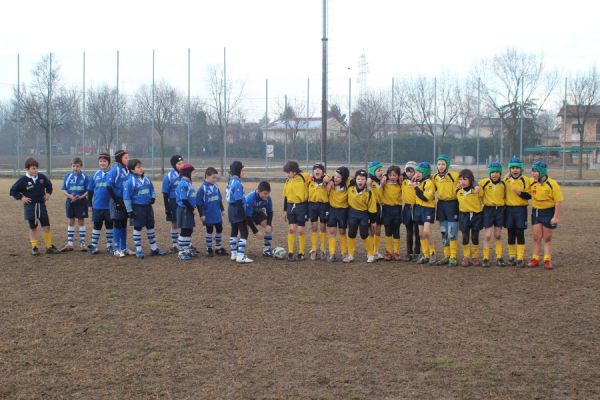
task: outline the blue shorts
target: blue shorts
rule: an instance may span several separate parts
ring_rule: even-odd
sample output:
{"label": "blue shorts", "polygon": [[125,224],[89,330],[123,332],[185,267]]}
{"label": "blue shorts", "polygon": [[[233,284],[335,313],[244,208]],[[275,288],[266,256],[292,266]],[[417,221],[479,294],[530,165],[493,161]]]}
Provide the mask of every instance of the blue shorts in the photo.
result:
{"label": "blue shorts", "polygon": [[330,207],[328,216],[327,227],[337,228],[342,229],[346,229],[348,221],[348,208],[338,208]]}
{"label": "blue shorts", "polygon": [[263,221],[267,221],[268,220],[268,216],[262,211],[257,211],[253,213],[252,218],[253,221],[255,225],[260,225]]}
{"label": "blue shorts", "polygon": [[483,213],[483,228],[498,227],[503,228],[505,221],[505,206],[484,206]]}
{"label": "blue shorts", "polygon": [[412,204],[405,204],[402,209],[402,221],[404,225],[411,225],[415,223],[414,218],[414,212],[416,205]]}
{"label": "blue shorts", "polygon": [[172,222],[176,222],[177,220],[177,210],[178,206],[175,198],[169,198],[166,207],[170,212],[171,213],[166,214],[166,221]]}
{"label": "blue shorts", "polygon": [[135,227],[145,227],[148,229],[153,229],[155,226],[155,222],[153,208],[151,204],[143,205],[133,204],[132,207],[136,217],[131,219],[131,225]]}
{"label": "blue shorts", "polygon": [[505,206],[505,227],[509,229],[513,228],[520,229],[527,229],[527,206]]}
{"label": "blue shorts", "polygon": [[287,206],[287,211],[286,209],[287,214],[288,224],[294,224],[300,226],[305,226],[306,221],[308,216],[308,211],[307,202],[303,203],[288,203]]}
{"label": "blue shorts", "polygon": [[458,200],[439,200],[437,203],[437,211],[436,218],[438,221],[442,221],[457,222],[458,220],[459,209]]}
{"label": "blue shorts", "polygon": [[424,225],[426,222],[434,224],[435,220],[435,216],[436,212],[434,208],[426,207],[419,205],[415,205],[413,214],[414,222],[420,225]]}
{"label": "blue shorts", "polygon": [[348,208],[348,226],[361,226],[370,225],[370,217],[368,211],[362,211],[356,210],[352,208]]}
{"label": "blue shorts", "polygon": [[24,219],[28,221],[30,229],[36,229],[39,221],[41,226],[45,227],[50,225],[46,206],[44,202],[34,203],[24,204]]}
{"label": "blue shorts", "polygon": [[127,218],[127,212],[125,207],[123,206],[121,210],[117,210],[116,205],[116,204],[111,197],[110,202],[110,216],[112,220],[126,220]]}
{"label": "blue shorts", "polygon": [[549,229],[556,229],[558,224],[552,224],[551,219],[553,218],[555,211],[555,207],[545,209],[540,209],[532,208],[531,221],[531,225],[541,224],[545,227]]}
{"label": "blue shorts", "polygon": [[110,217],[110,211],[107,209],[93,209],[92,212],[92,221],[96,223],[107,223],[112,224],[112,221]]}
{"label": "blue shorts", "polygon": [[319,221],[322,223],[326,223],[328,219],[330,205],[328,203],[318,202],[309,202],[308,205],[309,214],[309,218],[311,222],[315,222]]}
{"label": "blue shorts", "polygon": [[385,226],[394,226],[392,227],[399,226],[402,222],[402,205],[382,205],[382,224]]}
{"label": "blue shorts", "polygon": [[195,227],[195,221],[194,216],[192,211],[185,207],[178,206],[176,211],[177,223],[177,227],[181,229],[191,229]]}
{"label": "blue shorts", "polygon": [[383,211],[382,206],[381,204],[377,204],[377,211],[372,222],[378,225],[382,225],[383,223]]}
{"label": "blue shorts", "polygon": [[459,212],[459,231],[464,232],[470,230],[479,231],[483,228],[483,212],[470,213],[466,212]]}
{"label": "blue shorts", "polygon": [[66,217],[69,218],[83,219],[88,217],[88,199],[84,198],[74,201],[76,202],[71,202],[70,200],[66,199],[65,205]]}

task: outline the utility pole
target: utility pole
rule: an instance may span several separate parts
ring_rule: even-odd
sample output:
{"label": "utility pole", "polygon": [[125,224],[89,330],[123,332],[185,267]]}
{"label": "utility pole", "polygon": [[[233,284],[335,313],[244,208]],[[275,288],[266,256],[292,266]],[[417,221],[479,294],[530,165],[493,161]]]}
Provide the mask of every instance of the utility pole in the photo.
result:
{"label": "utility pole", "polygon": [[321,159],[326,169],[327,167],[327,131],[328,93],[327,89],[328,83],[328,76],[327,71],[328,65],[328,58],[327,51],[328,47],[327,28],[327,22],[328,18],[327,13],[327,0],[323,0],[323,26],[322,49],[322,104],[321,113],[322,111],[321,120]]}

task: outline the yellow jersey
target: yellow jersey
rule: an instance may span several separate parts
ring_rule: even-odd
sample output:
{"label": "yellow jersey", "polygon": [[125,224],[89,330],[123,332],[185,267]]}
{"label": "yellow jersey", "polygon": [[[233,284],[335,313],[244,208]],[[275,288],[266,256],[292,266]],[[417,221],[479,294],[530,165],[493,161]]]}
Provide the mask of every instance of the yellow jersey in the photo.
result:
{"label": "yellow jersey", "polygon": [[484,206],[489,206],[496,207],[505,205],[506,190],[506,186],[503,180],[500,179],[499,182],[495,183],[489,178],[486,178],[479,181],[479,185],[483,194],[483,202]]}
{"label": "yellow jersey", "polygon": [[456,200],[457,198],[456,192],[457,188],[458,180],[458,173],[454,171],[450,171],[443,175],[443,176],[437,173],[433,176],[434,185],[437,192],[438,200]]}
{"label": "yellow jersey", "polygon": [[565,201],[559,184],[553,178],[548,178],[543,182],[539,182],[533,181],[531,184],[532,206],[537,209],[547,209],[555,207],[555,203]]}
{"label": "yellow jersey", "polygon": [[459,205],[459,211],[466,213],[478,213],[482,211],[482,206],[483,190],[481,190],[476,194],[474,188],[469,189],[468,191],[462,188],[457,190],[456,191],[457,198]]}
{"label": "yellow jersey", "polygon": [[402,198],[405,205],[414,205],[416,202],[417,197],[416,196],[415,188],[413,188],[410,184],[410,180],[405,178],[402,182]]}
{"label": "yellow jersey", "polygon": [[326,203],[330,200],[327,192],[327,185],[321,181],[321,183],[316,182],[315,178],[311,176],[309,180],[308,189],[308,201],[318,203]]}
{"label": "yellow jersey", "polygon": [[416,196],[416,204],[425,207],[431,208],[435,208],[435,199],[436,187],[431,179],[426,179],[418,183],[417,188],[419,188],[427,199],[427,201],[423,201],[419,196]]}
{"label": "yellow jersey", "polygon": [[378,204],[382,204],[383,187],[385,186],[381,184],[381,182],[376,182],[373,178],[369,178],[371,179],[371,185],[370,190],[373,194],[377,203]]}
{"label": "yellow jersey", "polygon": [[383,185],[381,197],[381,203],[384,205],[388,205],[395,206],[402,205],[402,194],[403,188],[401,183],[393,183],[388,181]]}
{"label": "yellow jersey", "polygon": [[360,192],[357,191],[357,187],[353,185],[348,188],[348,205],[353,209],[359,211],[366,211],[370,213],[377,213],[377,203],[374,194],[370,191],[365,188]]}
{"label": "yellow jersey", "polygon": [[330,192],[328,197],[330,206],[334,208],[338,208],[343,209],[348,208],[348,185],[349,179],[345,185],[334,185]]}
{"label": "yellow jersey", "polygon": [[513,189],[516,188],[521,192],[530,193],[530,187],[531,183],[530,179],[523,176],[515,179],[511,176],[504,179],[506,196],[505,199],[505,206],[528,206],[529,200],[521,197],[514,192]]}
{"label": "yellow jersey", "polygon": [[304,203],[304,202],[308,201],[308,188],[310,176],[305,172],[301,172],[292,178],[288,178],[284,184],[283,193],[284,198],[286,199],[288,204]]}

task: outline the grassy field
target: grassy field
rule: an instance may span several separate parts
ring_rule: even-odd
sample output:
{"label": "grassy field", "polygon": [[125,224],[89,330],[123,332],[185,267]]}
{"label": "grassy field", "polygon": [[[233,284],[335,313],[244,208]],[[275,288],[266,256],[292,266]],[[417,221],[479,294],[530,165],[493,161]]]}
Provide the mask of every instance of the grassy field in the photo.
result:
{"label": "grassy field", "polygon": [[[365,263],[362,249],[355,264],[277,261],[260,257],[261,244],[250,238],[249,254],[257,262],[241,266],[222,258],[197,258],[184,264],[174,256],[118,259],[105,253],[94,256],[79,252],[31,257],[20,204],[8,197],[9,180],[0,181],[0,244],[0,322],[0,399],[112,398],[117,399],[276,398],[375,399],[384,398],[427,399],[600,399],[600,312],[599,238],[589,231],[598,225],[598,188],[565,187],[566,202],[560,226],[555,235],[555,269],[477,268],[432,267],[400,262]],[[59,192],[48,203],[55,242],[62,246],[66,237],[63,197]],[[280,184],[273,185],[276,211],[275,245],[284,245],[286,229],[281,218]],[[157,228],[160,246],[168,248],[168,224],[160,222]],[[161,199],[155,208],[158,222],[164,219]],[[204,238],[197,228],[193,239],[200,248]]]}

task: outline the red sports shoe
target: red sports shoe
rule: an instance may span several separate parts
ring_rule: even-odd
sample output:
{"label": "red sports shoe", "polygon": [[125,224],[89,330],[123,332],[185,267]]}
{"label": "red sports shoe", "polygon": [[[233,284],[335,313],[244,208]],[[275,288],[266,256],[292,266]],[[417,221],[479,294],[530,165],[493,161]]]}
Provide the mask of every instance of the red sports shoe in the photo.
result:
{"label": "red sports shoe", "polygon": [[553,267],[552,260],[544,260],[543,267],[544,265],[544,269],[550,270],[554,268]]}
{"label": "red sports shoe", "polygon": [[528,267],[530,268],[534,268],[538,266],[540,262],[539,259],[530,259],[532,260],[528,263]]}
{"label": "red sports shoe", "polygon": [[393,259],[396,261],[401,261],[402,259],[402,258],[399,253],[394,253],[393,255]]}
{"label": "red sports shoe", "polygon": [[392,259],[392,254],[387,251],[385,253],[384,260],[387,261],[391,261]]}

